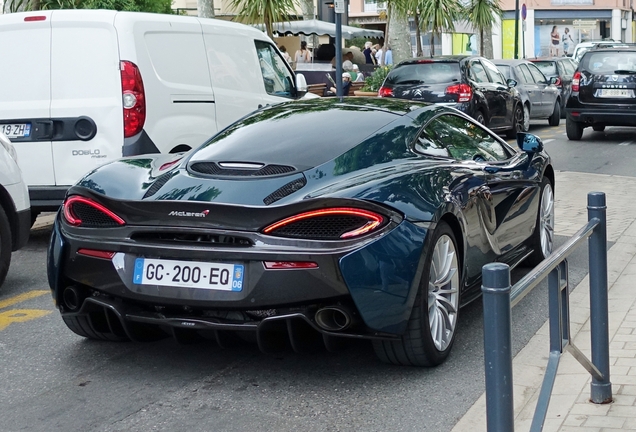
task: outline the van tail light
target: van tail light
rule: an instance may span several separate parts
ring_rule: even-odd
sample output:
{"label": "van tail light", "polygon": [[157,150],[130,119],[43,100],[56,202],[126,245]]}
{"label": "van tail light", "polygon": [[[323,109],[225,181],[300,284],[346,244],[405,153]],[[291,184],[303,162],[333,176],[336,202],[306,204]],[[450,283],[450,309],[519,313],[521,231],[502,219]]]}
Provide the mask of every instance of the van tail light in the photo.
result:
{"label": "van tail light", "polygon": [[124,126],[124,137],[130,137],[139,133],[143,128],[146,117],[146,105],[144,88],[142,78],[138,67],[133,63],[129,61],[121,61],[120,64],[122,91],[123,106]]}
{"label": "van tail light", "polygon": [[473,93],[471,87],[467,84],[456,84],[447,87],[445,91],[446,95],[457,95],[457,102],[469,102],[472,98]]}
{"label": "van tail light", "polygon": [[578,70],[573,76],[572,80],[571,89],[574,92],[579,92],[580,88],[580,84],[581,74]]}
{"label": "van tail light", "polygon": [[394,97],[393,90],[390,88],[382,86],[379,90],[379,94],[378,92],[379,97]]}
{"label": "van tail light", "polygon": [[336,240],[349,239],[371,233],[384,225],[387,220],[384,216],[369,210],[345,207],[335,207],[308,211],[283,219],[264,228],[262,233],[274,236],[315,240]]}
{"label": "van tail light", "polygon": [[72,195],[65,200],[62,206],[62,213],[66,222],[71,225],[79,227],[104,228],[121,226],[125,225],[125,221],[113,212],[101,204],[89,198],[76,195]]}

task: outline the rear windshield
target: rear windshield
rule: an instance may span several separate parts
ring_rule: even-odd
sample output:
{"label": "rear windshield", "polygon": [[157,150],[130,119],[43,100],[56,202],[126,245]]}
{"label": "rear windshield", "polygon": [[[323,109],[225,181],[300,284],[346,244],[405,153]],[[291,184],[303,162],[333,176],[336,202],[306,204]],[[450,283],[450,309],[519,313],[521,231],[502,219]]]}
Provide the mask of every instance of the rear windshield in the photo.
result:
{"label": "rear windshield", "polygon": [[544,75],[548,76],[553,75],[558,75],[556,62],[552,61],[536,61],[538,62],[533,62],[541,71]]}
{"label": "rear windshield", "polygon": [[598,52],[592,51],[586,54],[582,61],[584,69],[596,74],[608,74],[621,73],[619,71],[625,71],[636,72],[636,51],[621,51],[615,52],[609,51],[602,51]]}
{"label": "rear windshield", "polygon": [[497,65],[497,67],[505,77],[506,79],[510,79],[510,66],[508,65]]}
{"label": "rear windshield", "polygon": [[387,77],[386,83],[391,85],[408,84],[418,84],[422,83],[431,84],[439,84],[444,83],[457,82],[461,80],[459,68],[459,64],[455,62],[434,62],[430,63],[421,63],[402,65],[392,70]]}

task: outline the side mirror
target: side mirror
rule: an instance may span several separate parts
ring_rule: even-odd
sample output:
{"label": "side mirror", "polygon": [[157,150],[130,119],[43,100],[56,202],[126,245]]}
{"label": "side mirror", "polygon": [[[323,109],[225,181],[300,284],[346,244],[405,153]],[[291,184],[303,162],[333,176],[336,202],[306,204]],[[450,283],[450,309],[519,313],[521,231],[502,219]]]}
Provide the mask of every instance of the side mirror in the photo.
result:
{"label": "side mirror", "polygon": [[303,74],[296,74],[296,97],[299,99],[303,97],[308,91],[308,86],[306,80],[306,79]]}
{"label": "side mirror", "polygon": [[510,79],[507,80],[507,84],[509,88],[511,88],[516,87],[518,83],[517,82],[516,80],[510,78]]}
{"label": "side mirror", "polygon": [[521,133],[517,133],[517,144],[521,150],[527,153],[537,153],[543,151],[544,148],[542,140],[538,136],[528,133],[523,133],[519,132]]}
{"label": "side mirror", "polygon": [[557,77],[551,77],[549,81],[550,86],[551,85],[555,85],[557,83],[558,79]]}

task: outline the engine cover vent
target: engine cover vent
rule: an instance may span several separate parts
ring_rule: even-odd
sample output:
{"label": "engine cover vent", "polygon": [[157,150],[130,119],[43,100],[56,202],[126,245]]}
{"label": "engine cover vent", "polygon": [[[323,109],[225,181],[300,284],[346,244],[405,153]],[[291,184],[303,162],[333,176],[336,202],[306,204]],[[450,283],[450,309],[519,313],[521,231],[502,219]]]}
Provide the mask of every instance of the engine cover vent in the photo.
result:
{"label": "engine cover vent", "polygon": [[257,169],[233,168],[225,168],[214,162],[195,162],[189,165],[189,171],[198,174],[202,174],[208,176],[216,176],[247,177],[272,176],[287,174],[296,171],[296,168],[291,166],[277,165],[272,164],[263,166]]}
{"label": "engine cover vent", "polygon": [[267,206],[299,190],[307,184],[307,179],[303,176],[288,183],[275,191],[271,194],[264,198],[263,201]]}

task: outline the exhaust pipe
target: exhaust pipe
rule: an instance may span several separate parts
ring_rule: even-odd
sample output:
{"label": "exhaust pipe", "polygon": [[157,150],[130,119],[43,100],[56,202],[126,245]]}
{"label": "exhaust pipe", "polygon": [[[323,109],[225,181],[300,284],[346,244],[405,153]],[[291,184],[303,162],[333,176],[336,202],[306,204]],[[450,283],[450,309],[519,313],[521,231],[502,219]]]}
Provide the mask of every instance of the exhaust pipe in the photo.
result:
{"label": "exhaust pipe", "polygon": [[345,330],[350,327],[353,322],[351,314],[345,307],[339,306],[329,306],[318,310],[315,315],[315,320],[317,325],[324,330],[329,331],[336,332]]}
{"label": "exhaust pipe", "polygon": [[65,288],[63,292],[63,300],[65,307],[71,312],[75,312],[79,310],[83,303],[86,297],[82,291],[78,288],[74,286],[70,286]]}

